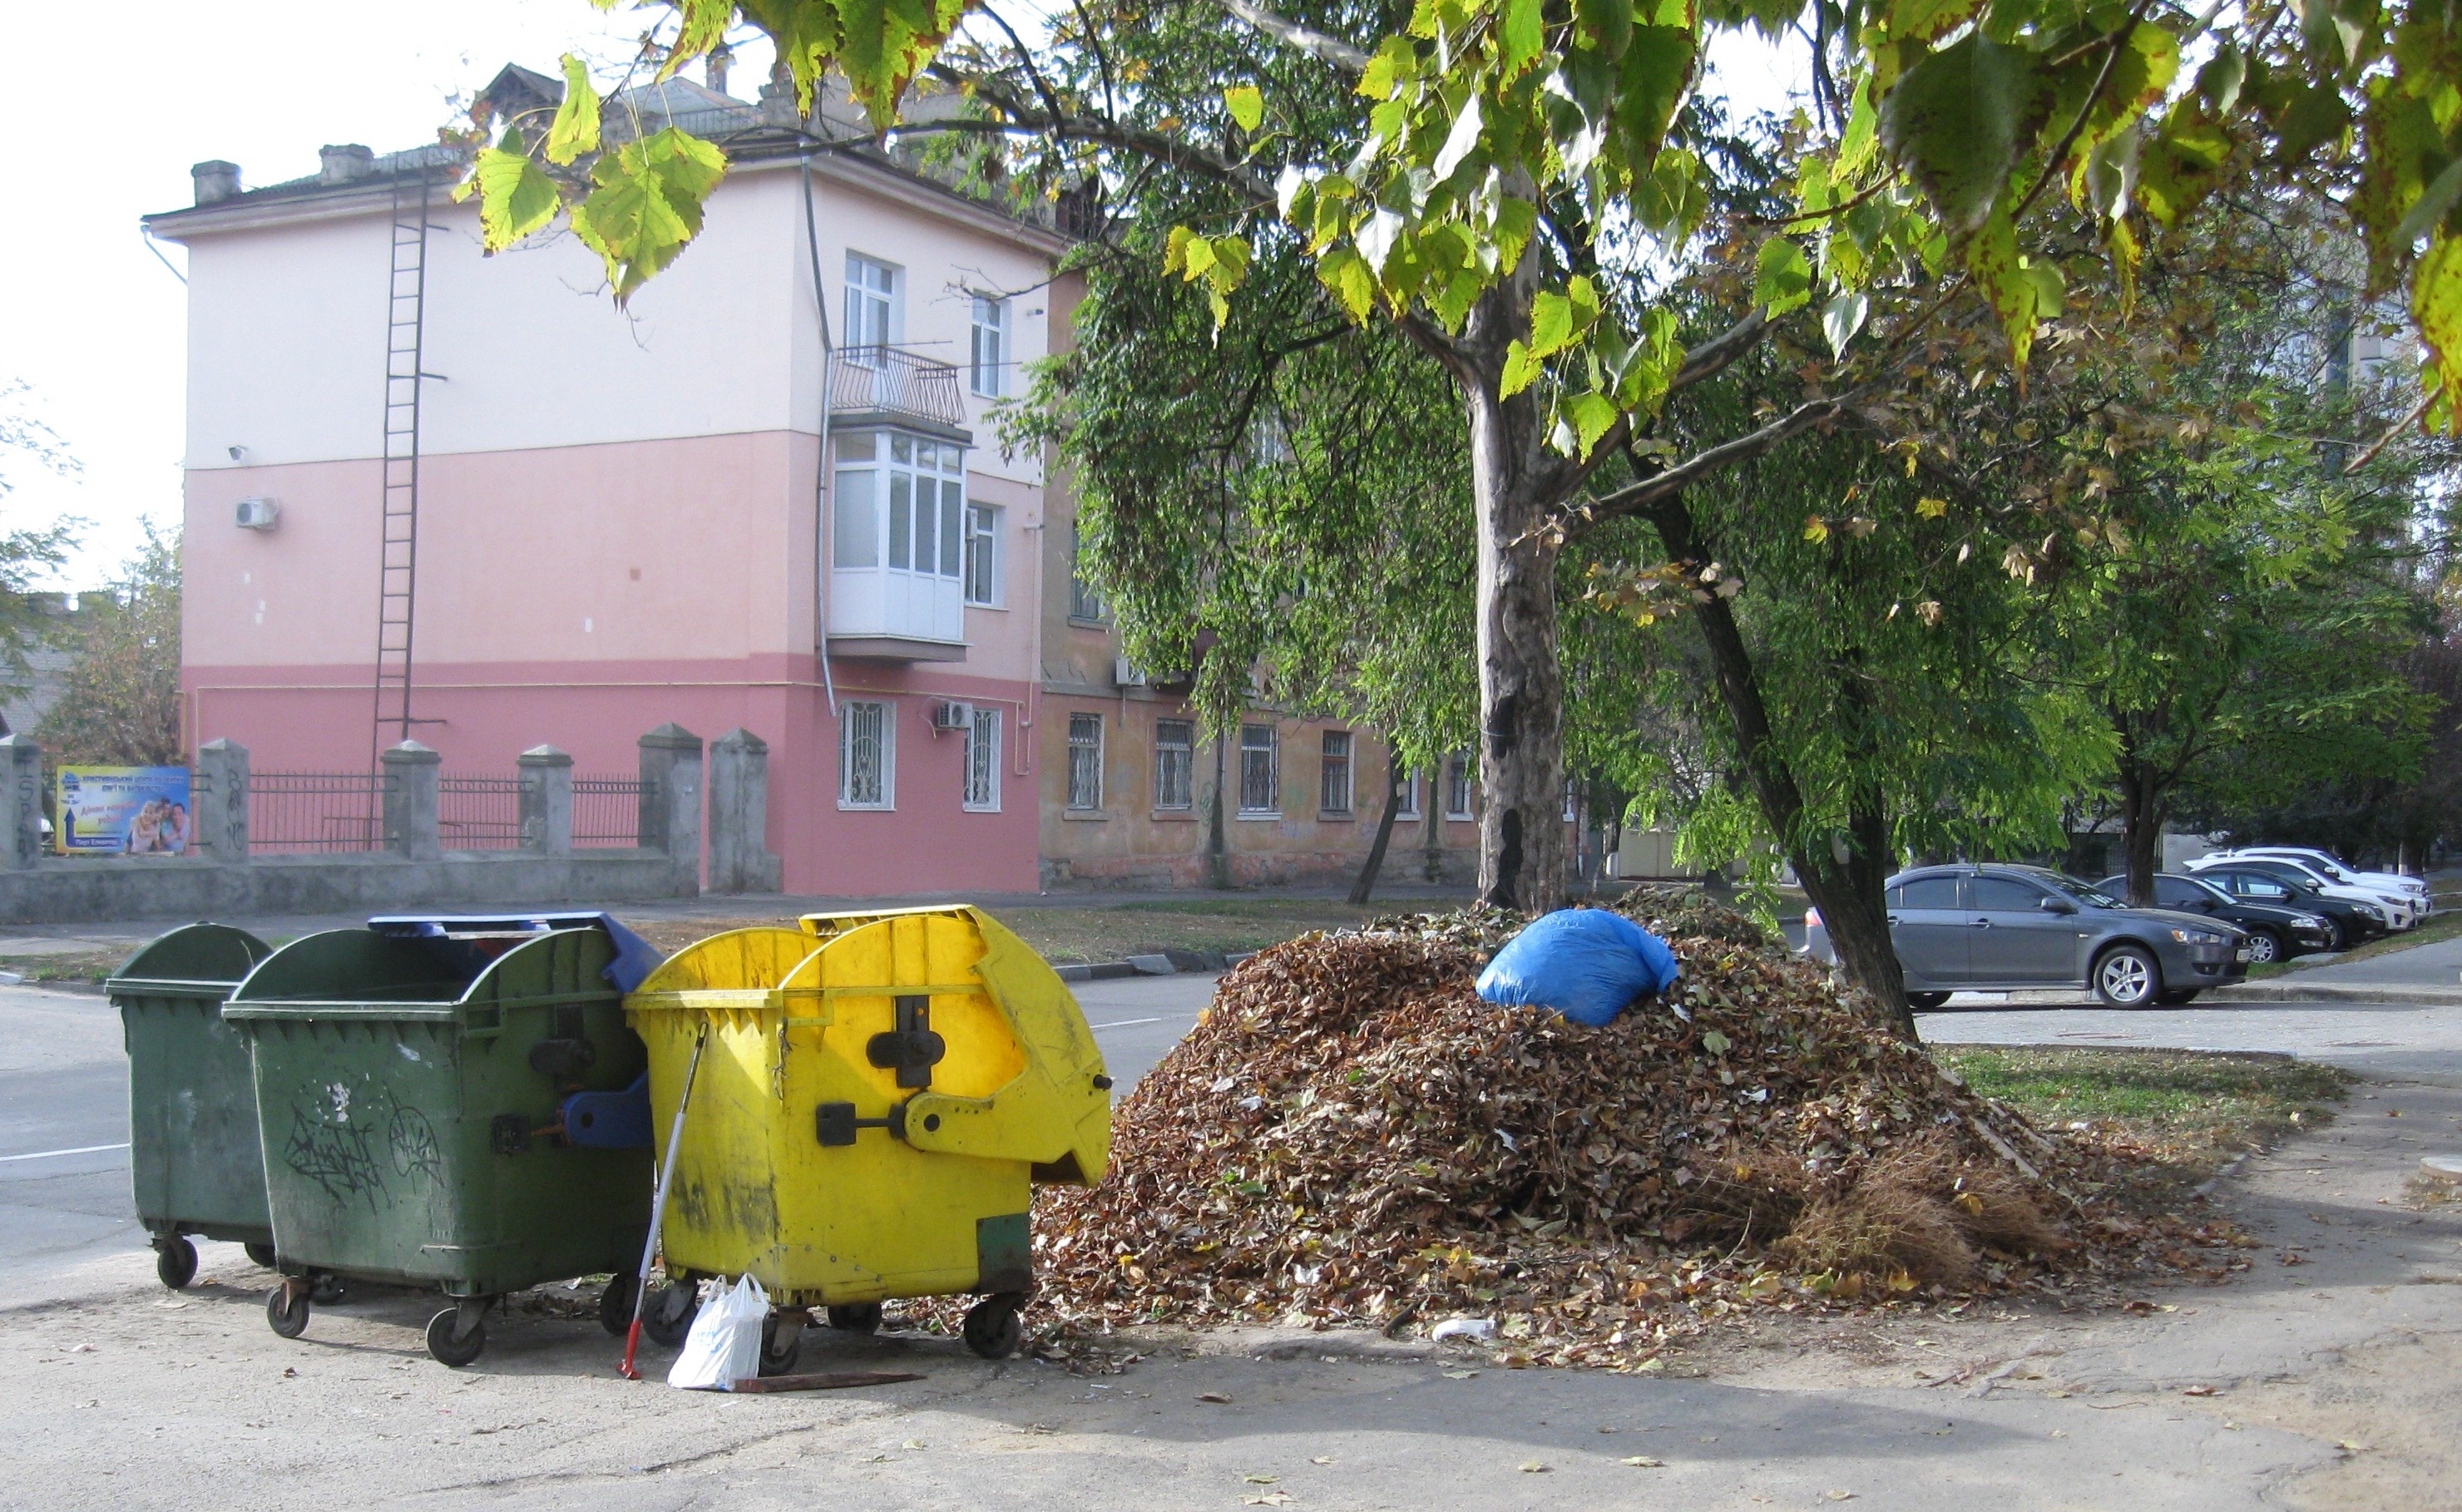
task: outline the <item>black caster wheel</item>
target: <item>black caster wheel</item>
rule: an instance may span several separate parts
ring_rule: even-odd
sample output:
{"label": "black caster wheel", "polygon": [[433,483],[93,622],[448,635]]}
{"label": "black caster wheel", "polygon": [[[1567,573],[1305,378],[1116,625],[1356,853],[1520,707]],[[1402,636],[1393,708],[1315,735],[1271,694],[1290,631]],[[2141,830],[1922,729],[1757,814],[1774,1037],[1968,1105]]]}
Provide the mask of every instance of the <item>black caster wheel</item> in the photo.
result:
{"label": "black caster wheel", "polygon": [[342,1278],[329,1274],[314,1277],[311,1294],[314,1303],[319,1306],[332,1306],[349,1299],[349,1287]]}
{"label": "black caster wheel", "polygon": [[303,1334],[308,1325],[312,1307],[310,1292],[304,1287],[294,1288],[291,1284],[275,1286],[269,1294],[267,1307],[269,1325],[278,1336],[295,1339]]}
{"label": "black caster wheel", "polygon": [[832,1329],[853,1333],[870,1334],[878,1331],[883,1320],[883,1307],[877,1303],[829,1307],[826,1319]]}
{"label": "black caster wheel", "polygon": [[800,1357],[802,1328],[802,1317],[786,1318],[773,1314],[764,1325],[763,1345],[759,1365],[759,1374],[765,1377],[785,1375],[792,1372]]}
{"label": "black caster wheel", "polygon": [[198,1268],[198,1257],[193,1243],[184,1237],[174,1234],[157,1241],[157,1277],[165,1287],[175,1290],[184,1289],[194,1278]]}
{"label": "black caster wheel", "polygon": [[481,1356],[486,1345],[484,1323],[475,1313],[468,1319],[466,1331],[457,1332],[457,1324],[462,1320],[463,1308],[456,1307],[442,1310],[432,1318],[425,1330],[425,1345],[432,1357],[447,1367],[458,1368],[471,1364]]}
{"label": "black caster wheel", "polygon": [[1013,1296],[1003,1295],[988,1298],[973,1307],[964,1317],[962,1331],[965,1343],[972,1351],[988,1360],[1004,1359],[1015,1351],[1022,1338],[1022,1326],[1019,1314],[1020,1300]]}
{"label": "black caster wheel", "polygon": [[643,1332],[663,1348],[680,1349],[685,1341],[699,1307],[698,1285],[691,1281],[671,1281],[649,1298],[643,1311]]}
{"label": "black caster wheel", "polygon": [[278,1260],[275,1249],[270,1242],[248,1242],[244,1246],[245,1252],[251,1262],[261,1267],[270,1270],[277,1268]]}
{"label": "black caster wheel", "polygon": [[611,1335],[621,1337],[628,1332],[634,1316],[635,1299],[639,1278],[630,1274],[616,1274],[608,1282],[599,1298],[598,1316],[603,1328]]}

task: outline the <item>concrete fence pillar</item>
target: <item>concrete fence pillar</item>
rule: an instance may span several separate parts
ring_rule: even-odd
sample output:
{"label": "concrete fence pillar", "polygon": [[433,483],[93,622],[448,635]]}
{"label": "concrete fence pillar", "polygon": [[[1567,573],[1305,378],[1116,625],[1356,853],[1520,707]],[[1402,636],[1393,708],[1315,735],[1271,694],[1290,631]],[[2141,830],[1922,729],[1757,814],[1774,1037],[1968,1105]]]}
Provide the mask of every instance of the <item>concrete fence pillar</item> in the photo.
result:
{"label": "concrete fence pillar", "polygon": [[767,747],[765,741],[740,727],[720,738],[710,746],[708,779],[708,891],[715,893],[771,893],[780,888],[782,862],[766,845],[767,775]]}
{"label": "concrete fence pillar", "polygon": [[381,768],[384,779],[383,809],[386,848],[412,860],[435,860],[441,856],[440,815],[440,754],[420,743],[406,740],[381,753]]}
{"label": "concrete fence pillar", "polygon": [[225,737],[200,746],[196,762],[194,801],[198,842],[208,857],[219,862],[245,862],[249,856],[249,793],[250,755],[248,748]]}
{"label": "concrete fence pillar", "polygon": [[542,745],[521,753],[517,758],[522,844],[527,850],[552,856],[568,856],[573,849],[573,761],[571,755],[551,745]]}
{"label": "concrete fence pillar", "polygon": [[703,745],[701,738],[672,722],[644,734],[638,741],[641,791],[638,836],[641,848],[664,852],[699,882],[702,853],[702,795]]}
{"label": "concrete fence pillar", "polygon": [[0,870],[22,870],[33,867],[42,854],[42,758],[39,746],[25,735],[11,734],[0,737]]}

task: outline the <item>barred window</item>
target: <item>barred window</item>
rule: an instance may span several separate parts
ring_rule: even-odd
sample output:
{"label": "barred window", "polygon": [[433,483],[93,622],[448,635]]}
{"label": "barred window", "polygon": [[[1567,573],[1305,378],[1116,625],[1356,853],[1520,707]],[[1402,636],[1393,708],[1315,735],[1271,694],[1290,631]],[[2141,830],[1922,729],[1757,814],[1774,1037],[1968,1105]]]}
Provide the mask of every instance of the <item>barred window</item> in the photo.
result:
{"label": "barred window", "polygon": [[1415,820],[1421,817],[1421,773],[1414,768],[1400,774],[1400,805],[1397,810],[1397,819]]}
{"label": "barred window", "polygon": [[979,705],[975,706],[966,734],[964,790],[961,807],[968,811],[999,812],[1001,806],[1001,771],[1002,720],[1000,709]]}
{"label": "barred window", "polygon": [[851,809],[891,809],[894,804],[895,726],[892,704],[883,702],[851,701],[842,705],[840,806]]}
{"label": "barred window", "polygon": [[1159,720],[1156,724],[1154,807],[1158,810],[1190,810],[1193,806],[1193,776],[1195,746],[1195,726],[1192,721]]}
{"label": "barred window", "polygon": [[1320,810],[1327,812],[1345,813],[1350,810],[1352,803],[1351,734],[1342,731],[1327,731],[1322,734],[1321,759]]}
{"label": "barred window", "polygon": [[1100,715],[1071,714],[1069,726],[1068,808],[1076,810],[1100,810],[1103,799],[1103,722]]}
{"label": "barred window", "polygon": [[1240,811],[1244,814],[1269,815],[1279,813],[1278,732],[1271,724],[1243,724],[1241,731]]}

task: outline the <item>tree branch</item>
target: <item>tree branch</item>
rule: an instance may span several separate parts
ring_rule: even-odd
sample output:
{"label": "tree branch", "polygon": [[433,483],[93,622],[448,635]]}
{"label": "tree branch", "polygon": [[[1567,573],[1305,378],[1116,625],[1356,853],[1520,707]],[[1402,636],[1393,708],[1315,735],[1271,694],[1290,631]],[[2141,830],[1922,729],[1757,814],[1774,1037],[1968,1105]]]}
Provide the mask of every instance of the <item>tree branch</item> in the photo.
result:
{"label": "tree branch", "polygon": [[932,76],[951,84],[971,87],[978,97],[1009,118],[1003,121],[954,119],[902,124],[896,129],[901,137],[939,132],[1015,134],[1022,130],[1112,146],[1243,188],[1267,204],[1275,198],[1272,184],[1234,161],[1192,142],[1155,131],[1125,125],[1109,118],[1065,113],[1055,118],[1026,100],[1000,78],[961,71],[937,62],[928,70]]}
{"label": "tree branch", "polygon": [[1587,522],[1637,512],[1734,464],[1748,460],[1846,408],[1852,395],[1808,401],[1754,432],[1695,454],[1683,463],[1581,506],[1577,513]]}
{"label": "tree branch", "polygon": [[1758,306],[1726,331],[1689,351],[1675,375],[1671,378],[1667,392],[1672,395],[1698,381],[1714,377],[1757,344],[1770,329],[1764,307]]}
{"label": "tree branch", "polygon": [[1355,76],[1366,70],[1371,55],[1345,40],[1288,20],[1245,0],[1217,0],[1223,10],[1261,32]]}

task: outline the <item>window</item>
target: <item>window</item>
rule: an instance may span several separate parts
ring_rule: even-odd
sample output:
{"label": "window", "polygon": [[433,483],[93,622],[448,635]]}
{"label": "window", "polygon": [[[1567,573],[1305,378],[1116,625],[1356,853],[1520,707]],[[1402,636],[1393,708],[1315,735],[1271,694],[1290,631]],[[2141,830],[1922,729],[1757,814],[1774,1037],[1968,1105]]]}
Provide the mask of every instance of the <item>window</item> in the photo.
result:
{"label": "window", "polygon": [[1902,886],[1900,907],[1911,910],[1955,910],[1958,905],[1957,878],[1954,875],[1938,875],[1912,879]]}
{"label": "window", "polygon": [[887,546],[886,567],[894,571],[956,579],[961,577],[968,527],[964,489],[964,448],[895,431],[845,433],[836,440],[834,567],[845,569],[875,569],[883,566],[882,546]]}
{"label": "window", "polygon": [[1447,757],[1444,766],[1444,786],[1445,816],[1451,820],[1468,820],[1473,818],[1473,778],[1468,752],[1458,752]]}
{"label": "window", "polygon": [[1568,777],[1566,784],[1566,796],[1563,818],[1567,824],[1576,822],[1579,815],[1579,792],[1577,781]]}
{"label": "window", "polygon": [[893,266],[851,251],[847,256],[845,285],[845,314],[842,345],[852,348],[889,346],[898,340],[899,270]]}
{"label": "window", "polygon": [[851,701],[841,705],[841,764],[840,807],[848,809],[887,810],[894,807],[895,738],[894,704],[883,702]]}
{"label": "window", "polygon": [[1068,807],[1073,810],[1093,810],[1101,809],[1103,798],[1103,721],[1100,715],[1073,714],[1069,717],[1068,770],[1069,787]]}
{"label": "window", "polygon": [[1352,806],[1351,736],[1349,732],[1327,731],[1322,734],[1321,753],[1320,811],[1347,814]]}
{"label": "window", "polygon": [[975,705],[966,734],[964,788],[961,808],[968,811],[1000,812],[1001,806],[1002,715],[998,708]]}
{"label": "window", "polygon": [[1185,810],[1193,808],[1193,779],[1195,745],[1195,723],[1178,720],[1158,720],[1156,725],[1154,807],[1158,810]]}
{"label": "window", "polygon": [[1969,880],[1969,892],[1972,909],[1983,912],[2039,912],[2044,894],[2031,885],[2012,879],[1982,876]]}
{"label": "window", "polygon": [[967,507],[964,563],[965,601],[973,606],[998,607],[1004,597],[1001,574],[1002,508],[974,503]]}
{"label": "window", "polygon": [[1004,392],[1004,375],[1008,359],[1008,325],[1009,302],[1004,298],[977,295],[972,299],[972,329],[970,387],[977,396],[999,399]]}
{"label": "window", "polygon": [[1400,779],[1401,803],[1397,812],[1397,819],[1415,820],[1421,817],[1421,773],[1414,769],[1403,773]]}
{"label": "window", "polygon": [[1278,759],[1278,731],[1271,724],[1243,724],[1241,731],[1240,810],[1242,814],[1271,815],[1279,813]]}
{"label": "window", "polygon": [[1081,571],[1082,551],[1082,530],[1072,522],[1069,572],[1069,616],[1073,619],[1099,621],[1105,618],[1105,607],[1100,597],[1090,587]]}

